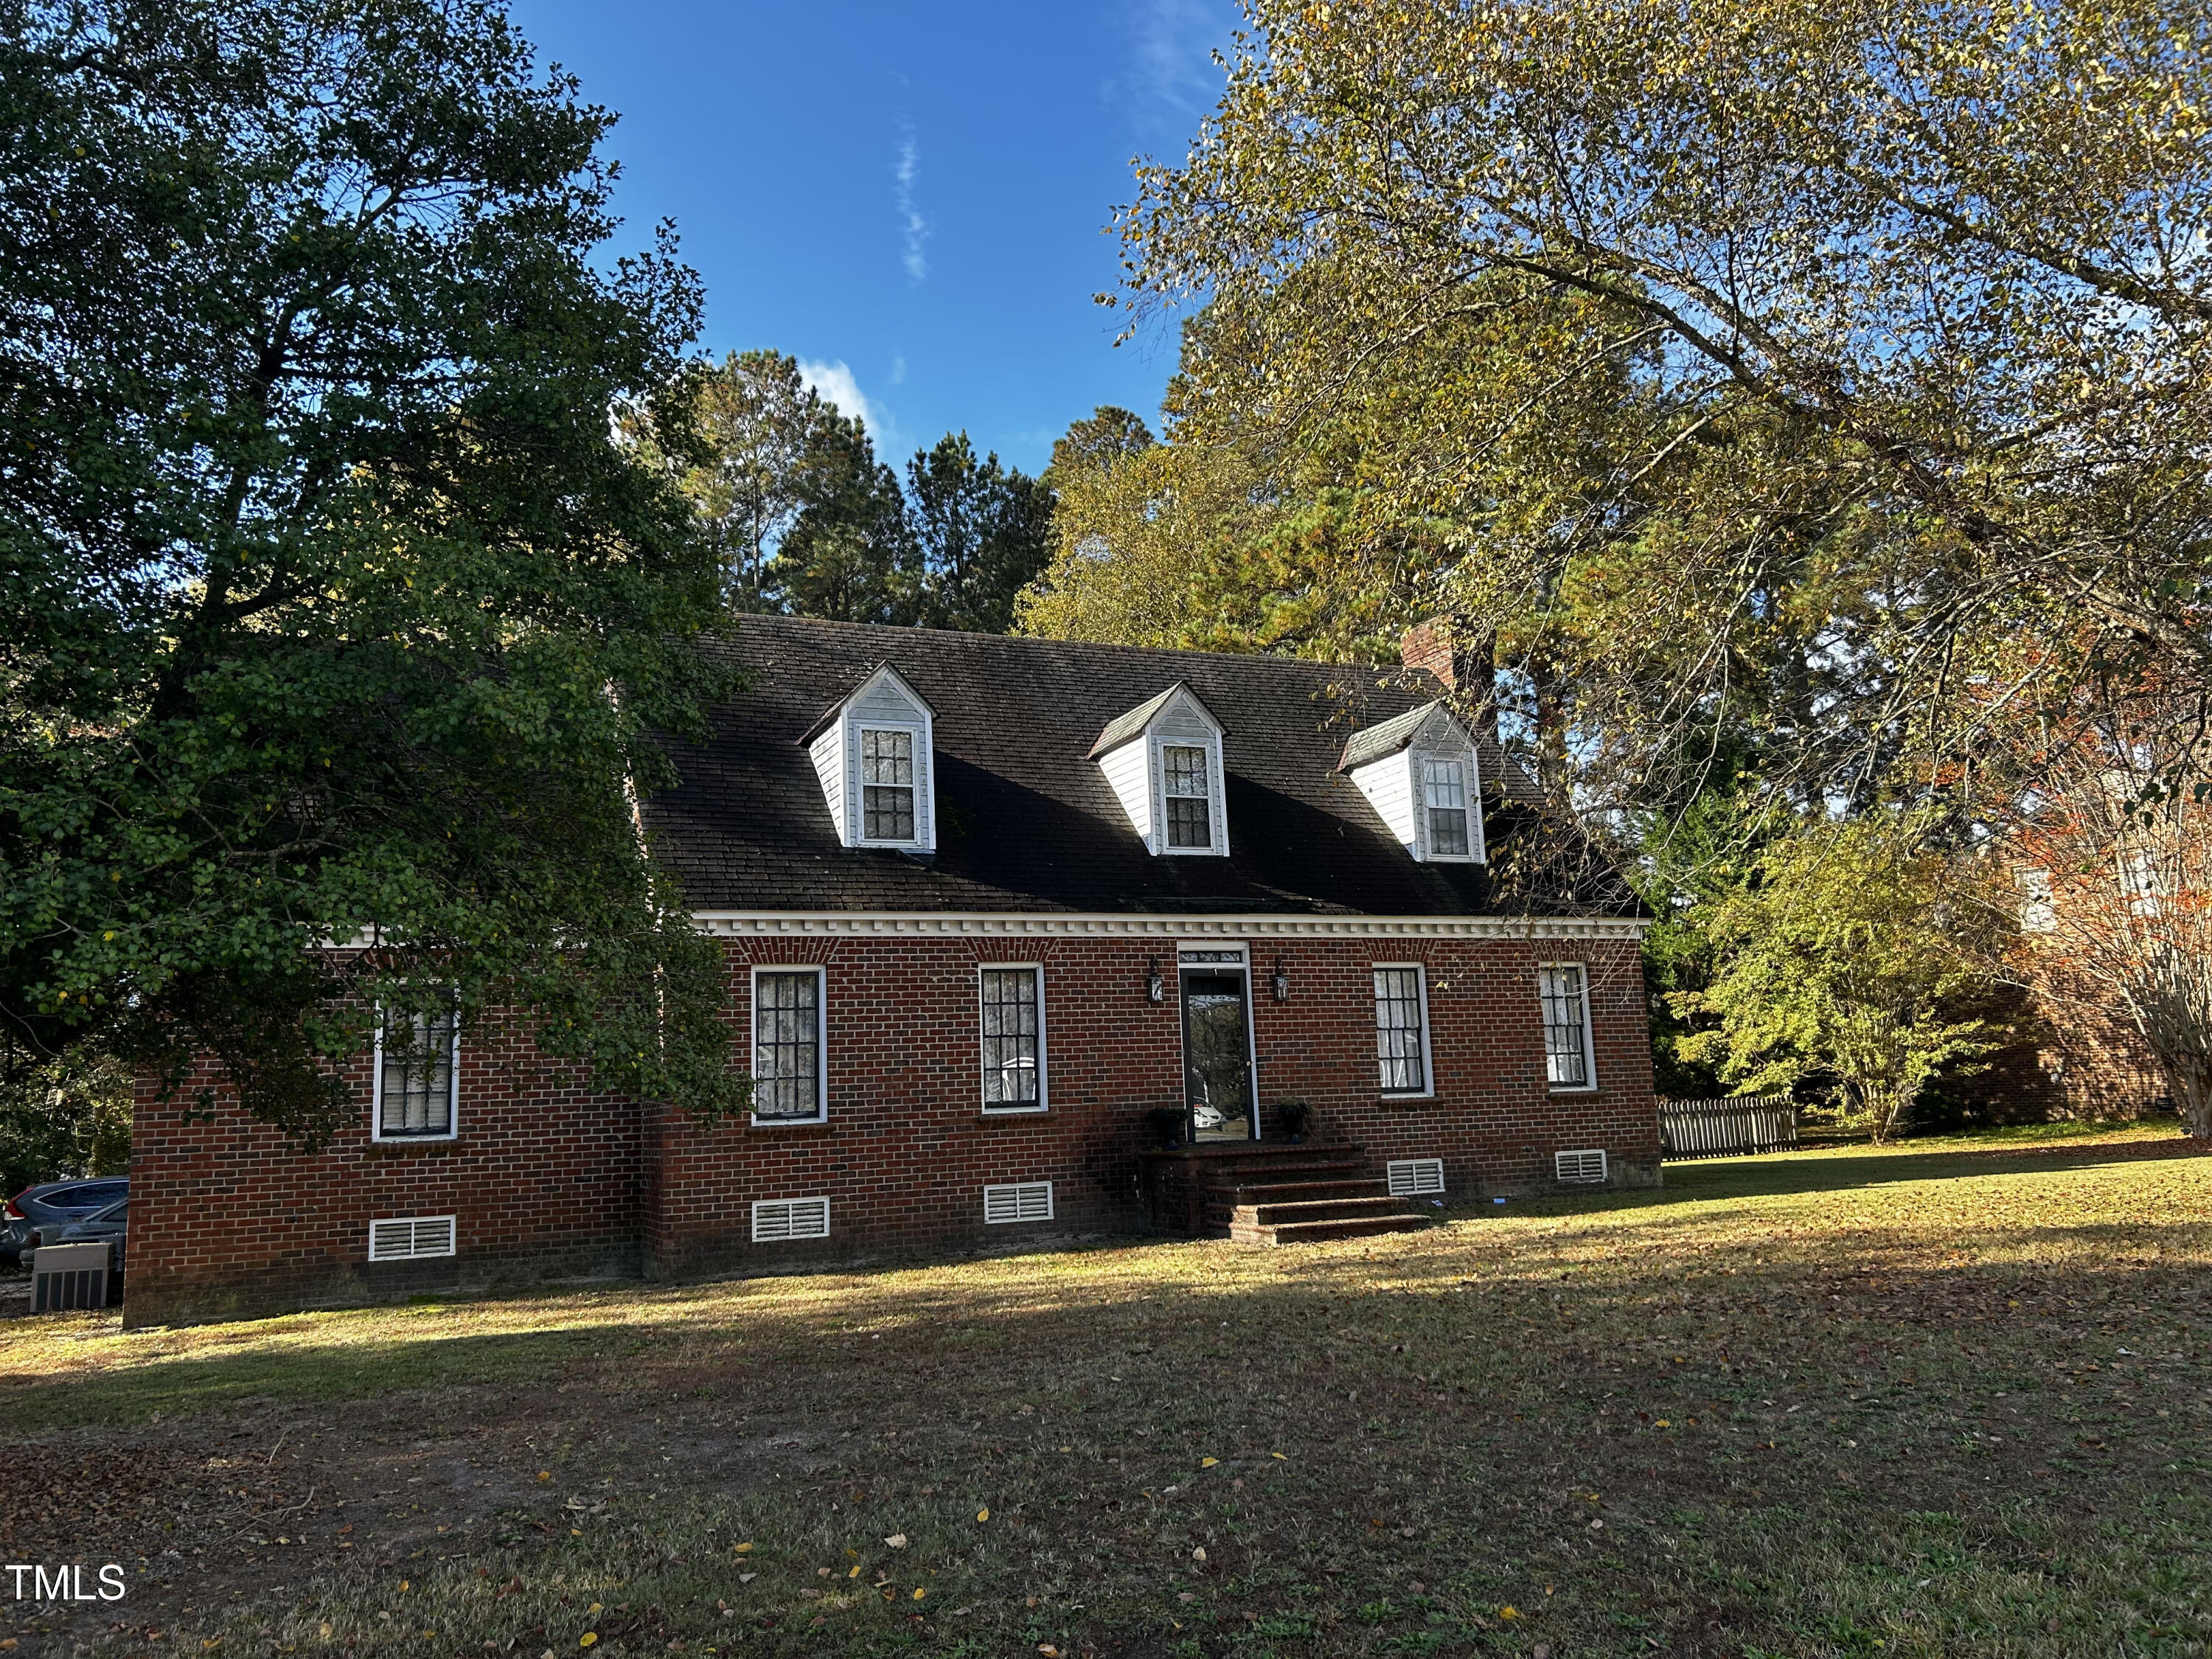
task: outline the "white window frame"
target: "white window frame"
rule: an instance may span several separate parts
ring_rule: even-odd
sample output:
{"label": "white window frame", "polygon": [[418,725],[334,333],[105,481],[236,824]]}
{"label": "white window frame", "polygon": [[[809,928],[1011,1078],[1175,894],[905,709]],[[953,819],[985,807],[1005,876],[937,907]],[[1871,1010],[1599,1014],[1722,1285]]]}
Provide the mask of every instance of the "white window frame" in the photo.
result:
{"label": "white window frame", "polygon": [[[376,1262],[447,1258],[458,1256],[458,1216],[449,1214],[442,1216],[375,1218],[369,1224],[368,1261]],[[400,1254],[379,1254],[376,1248],[377,1228],[406,1224],[410,1229],[410,1249]],[[418,1229],[427,1226],[435,1227],[442,1224],[446,1231],[446,1249],[424,1250],[414,1248]]]}
{"label": "white window frame", "polygon": [[375,1022],[372,1060],[372,1098],[369,1108],[372,1142],[410,1143],[438,1143],[459,1139],[459,1103],[460,1076],[460,1027],[457,1010],[449,1066],[448,1129],[441,1133],[386,1133],[382,1125],[385,1032],[390,1012],[380,1005]]}
{"label": "white window frame", "polygon": [[[986,1225],[1030,1224],[1055,1220],[1056,1215],[1054,1182],[1046,1181],[986,1184],[983,1188],[983,1219]],[[1042,1214],[1018,1214],[1023,1194],[1033,1194],[1041,1188],[1043,1195]],[[1017,1214],[994,1216],[991,1212],[993,1196],[1012,1193]]]}
{"label": "white window frame", "polygon": [[[793,1198],[757,1200],[752,1203],[750,1242],[756,1243],[782,1243],[829,1238],[832,1224],[830,1200],[827,1196],[808,1195]],[[788,1230],[793,1207],[799,1206],[819,1206],[820,1231],[796,1233]],[[765,1238],[761,1235],[762,1216],[763,1210],[783,1210],[787,1231]]]}
{"label": "white window frame", "polygon": [[[1545,1042],[1544,1056],[1547,1092],[1557,1094],[1595,1093],[1599,1088],[1595,1055],[1591,977],[1586,963],[1561,961],[1539,963],[1537,984],[1540,1041]],[[1583,1038],[1587,1081],[1581,1084],[1556,1084],[1550,1081],[1550,1057],[1547,1035],[1548,1028],[1545,1008],[1544,975],[1568,967],[1580,971]]]}
{"label": "white window frame", "polygon": [[1424,1086],[1419,1091],[1390,1090],[1381,1087],[1380,1058],[1377,1054],[1377,1091],[1382,1099],[1407,1100],[1433,1098],[1436,1093],[1436,1078],[1432,1055],[1431,1030],[1425,963],[1407,961],[1383,961],[1370,963],[1370,1032],[1380,1031],[1380,1025],[1372,1022],[1379,1012],[1381,998],[1376,994],[1372,976],[1373,972],[1412,970],[1415,975],[1420,1019],[1420,1048]]}
{"label": "white window frame", "polygon": [[[896,720],[854,720],[853,736],[854,845],[874,848],[916,848],[923,847],[923,776],[927,735],[923,727]],[[903,838],[869,836],[867,831],[865,740],[869,732],[906,734],[910,739],[912,781],[903,787],[908,791],[915,834]]]}
{"label": "white window frame", "polygon": [[[977,1000],[978,1083],[981,1109],[990,1115],[1036,1115],[1049,1110],[1049,1093],[1044,965],[1039,962],[988,962],[977,963]],[[983,1054],[982,1006],[983,975],[988,972],[1030,971],[1035,974],[1036,1025],[1036,1068],[1037,1097],[1035,1103],[994,1103],[988,1098]]]}
{"label": "white window frame", "polygon": [[[1211,735],[1201,740],[1162,735],[1153,738],[1151,756],[1158,804],[1158,832],[1160,854],[1177,856],[1218,856],[1225,854],[1224,781],[1218,738]],[[1165,755],[1168,747],[1198,750],[1201,755],[1207,793],[1206,797],[1208,840],[1204,846],[1176,846],[1172,844]],[[1188,800],[1192,797],[1178,796],[1171,799]]]}
{"label": "white window frame", "polygon": [[757,1079],[759,983],[761,976],[812,973],[817,980],[817,1110],[811,1117],[750,1116],[751,1126],[763,1128],[799,1127],[826,1122],[829,1075],[827,1062],[828,1005],[825,967],[822,964],[759,963],[751,965],[747,1012],[749,1074]]}
{"label": "white window frame", "polygon": [[[1483,862],[1486,851],[1480,825],[1479,769],[1472,754],[1419,750],[1411,752],[1410,788],[1418,817],[1419,856],[1421,862]],[[1460,769],[1465,848],[1462,852],[1448,853],[1437,849],[1427,795],[1426,769],[1431,765],[1451,765]]]}

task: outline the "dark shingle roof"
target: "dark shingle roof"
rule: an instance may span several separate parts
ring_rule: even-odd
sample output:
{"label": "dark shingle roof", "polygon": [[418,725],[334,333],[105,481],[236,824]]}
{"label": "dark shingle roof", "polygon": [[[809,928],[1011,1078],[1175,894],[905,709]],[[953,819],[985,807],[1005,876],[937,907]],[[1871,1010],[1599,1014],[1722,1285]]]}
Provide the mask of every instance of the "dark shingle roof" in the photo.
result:
{"label": "dark shingle roof", "polygon": [[1350,771],[1403,750],[1413,738],[1431,710],[1440,705],[1433,700],[1382,722],[1354,733],[1346,742],[1337,767],[1340,771]]}
{"label": "dark shingle roof", "polygon": [[[667,744],[681,781],[649,799],[646,816],[657,852],[698,909],[1255,912],[1480,915],[1501,908],[1491,872],[1478,865],[1419,865],[1395,842],[1358,788],[1335,769],[1349,733],[1425,708],[1437,687],[1427,675],[1277,658],[1163,651],[784,618],[756,618],[706,647],[753,671],[753,686],[716,711],[704,744]],[[842,847],[801,736],[885,662],[933,705],[939,848],[934,857]],[[1147,854],[1091,752],[1098,734],[1126,710],[1180,681],[1228,727],[1224,747],[1230,857],[1167,857]],[[1488,793],[1533,805],[1541,798],[1486,736],[1480,759]]]}

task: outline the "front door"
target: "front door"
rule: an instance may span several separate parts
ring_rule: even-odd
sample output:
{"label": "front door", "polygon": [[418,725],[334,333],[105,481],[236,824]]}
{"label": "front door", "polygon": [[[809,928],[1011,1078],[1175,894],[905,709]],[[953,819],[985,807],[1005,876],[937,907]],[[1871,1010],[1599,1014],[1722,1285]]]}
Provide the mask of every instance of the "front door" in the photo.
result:
{"label": "front door", "polygon": [[1181,975],[1187,1102],[1191,1113],[1193,1138],[1200,1142],[1254,1139],[1253,1082],[1245,972],[1208,966],[1203,969],[1183,968]]}

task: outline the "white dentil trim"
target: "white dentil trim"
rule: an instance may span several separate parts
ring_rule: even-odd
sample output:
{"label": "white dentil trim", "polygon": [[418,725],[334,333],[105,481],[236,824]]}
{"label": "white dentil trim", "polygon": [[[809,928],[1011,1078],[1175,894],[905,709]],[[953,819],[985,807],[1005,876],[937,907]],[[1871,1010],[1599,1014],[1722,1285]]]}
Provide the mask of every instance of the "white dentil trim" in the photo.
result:
{"label": "white dentil trim", "polygon": [[1129,938],[1171,943],[1213,937],[1237,939],[1284,939],[1446,938],[1530,941],[1565,939],[1635,941],[1651,926],[1645,919],[1610,917],[1560,918],[1330,915],[1200,915],[1143,913],[1012,913],[971,911],[761,911],[714,908],[694,910],[691,917],[701,931],[717,936],[785,935],[861,935]]}

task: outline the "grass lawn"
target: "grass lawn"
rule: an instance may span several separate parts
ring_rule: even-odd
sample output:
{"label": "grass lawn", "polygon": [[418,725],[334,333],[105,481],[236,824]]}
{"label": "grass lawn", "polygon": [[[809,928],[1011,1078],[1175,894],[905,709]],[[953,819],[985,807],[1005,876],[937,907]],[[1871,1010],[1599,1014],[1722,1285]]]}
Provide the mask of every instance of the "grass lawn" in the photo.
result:
{"label": "grass lawn", "polygon": [[52,1608],[0,1599],[7,1659],[106,1647],[169,1654],[620,1654],[1089,1656],[1519,1655],[2173,1655],[2212,1653],[2211,1367],[2212,1164],[2169,1126],[2066,1128],[1670,1166],[1664,1192],[1483,1206],[1414,1237],[1268,1251],[1216,1243],[1129,1243],[908,1269],[404,1307],[127,1335],[100,1316],[0,1324],[4,1561],[122,1563],[126,1598]]}

